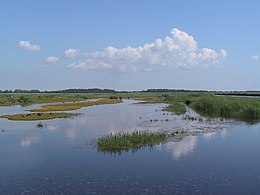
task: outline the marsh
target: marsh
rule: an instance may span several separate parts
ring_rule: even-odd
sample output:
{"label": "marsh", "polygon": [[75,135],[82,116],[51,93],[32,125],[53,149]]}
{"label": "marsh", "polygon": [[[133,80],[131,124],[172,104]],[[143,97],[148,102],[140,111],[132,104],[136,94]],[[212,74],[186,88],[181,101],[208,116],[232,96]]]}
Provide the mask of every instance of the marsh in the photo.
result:
{"label": "marsh", "polygon": [[[72,112],[82,113],[81,117],[42,121],[43,128],[37,128],[38,121],[10,121],[6,119],[0,119],[0,127],[6,131],[0,133],[0,171],[1,175],[0,182],[0,194],[19,194],[23,193],[32,194],[60,194],[115,193],[119,194],[126,193],[142,193],[146,194],[171,193],[186,193],[186,194],[203,192],[214,193],[255,193],[259,191],[260,175],[260,156],[257,149],[260,145],[258,138],[260,134],[260,124],[249,125],[241,122],[225,120],[197,121],[183,119],[183,115],[176,115],[162,110],[168,104],[139,104],[134,100],[123,100],[123,103],[84,107]],[[137,130],[162,131],[170,131],[180,129],[195,133],[178,140],[160,144],[150,147],[144,147],[134,151],[118,153],[105,153],[99,150],[92,141],[108,134],[120,132],[133,132]],[[20,113],[33,108],[38,108],[42,105],[33,105],[25,107],[16,106],[10,107],[0,107],[0,114],[9,113]],[[197,117],[193,110],[187,110],[187,114]]]}

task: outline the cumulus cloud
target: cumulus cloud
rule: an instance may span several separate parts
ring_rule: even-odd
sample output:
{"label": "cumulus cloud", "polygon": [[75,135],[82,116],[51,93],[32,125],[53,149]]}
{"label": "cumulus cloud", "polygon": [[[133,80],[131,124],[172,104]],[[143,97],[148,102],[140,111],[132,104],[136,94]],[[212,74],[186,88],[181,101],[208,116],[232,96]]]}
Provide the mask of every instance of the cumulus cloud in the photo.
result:
{"label": "cumulus cloud", "polygon": [[30,41],[20,41],[18,46],[23,49],[30,51],[40,51],[41,49],[42,48],[38,45],[31,44]]}
{"label": "cumulus cloud", "polygon": [[59,58],[55,56],[50,56],[46,58],[45,62],[48,63],[53,64],[57,62],[58,60],[59,62]]}
{"label": "cumulus cloud", "polygon": [[[183,68],[187,69],[207,67],[213,65],[219,64],[221,60],[225,58],[228,54],[223,48],[218,52],[210,48],[199,48],[197,43],[194,37],[179,29],[173,28],[169,36],[167,36],[163,39],[159,38],[151,43],[147,43],[139,47],[135,47],[117,48],[110,46],[101,51],[86,53],[85,55],[85,59],[69,64],[68,67],[75,69],[102,70],[131,71],[151,71],[161,69]],[[68,53],[78,53],[77,50],[71,50]]]}
{"label": "cumulus cloud", "polygon": [[252,60],[257,61],[259,59],[259,55],[253,55],[252,58]]}
{"label": "cumulus cloud", "polygon": [[72,48],[69,49],[65,51],[64,52],[64,57],[69,58],[74,58],[78,56],[80,51],[76,49]]}

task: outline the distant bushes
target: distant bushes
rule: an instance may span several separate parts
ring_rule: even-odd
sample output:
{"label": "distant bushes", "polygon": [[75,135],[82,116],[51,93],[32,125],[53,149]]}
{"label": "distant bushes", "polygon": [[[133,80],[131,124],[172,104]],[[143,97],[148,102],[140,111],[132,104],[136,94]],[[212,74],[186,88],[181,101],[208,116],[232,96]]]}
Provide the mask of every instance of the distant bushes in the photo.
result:
{"label": "distant bushes", "polygon": [[29,98],[28,98],[24,96],[20,96],[18,100],[16,101],[23,105],[25,105],[29,103]]}
{"label": "distant bushes", "polygon": [[191,99],[190,101],[189,99],[185,101],[185,103],[187,106],[191,104]]}

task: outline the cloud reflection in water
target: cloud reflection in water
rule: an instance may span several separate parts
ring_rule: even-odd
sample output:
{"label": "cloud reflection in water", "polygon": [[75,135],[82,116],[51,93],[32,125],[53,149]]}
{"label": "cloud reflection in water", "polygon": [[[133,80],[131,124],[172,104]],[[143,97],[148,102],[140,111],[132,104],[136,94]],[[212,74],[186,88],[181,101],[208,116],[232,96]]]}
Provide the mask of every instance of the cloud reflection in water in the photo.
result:
{"label": "cloud reflection in water", "polygon": [[25,137],[20,140],[20,144],[22,148],[29,147],[34,143],[38,143],[40,141],[41,137],[40,135],[35,135],[31,136]]}
{"label": "cloud reflection in water", "polygon": [[173,159],[177,160],[185,156],[187,156],[193,152],[197,144],[197,136],[188,136],[177,142],[170,142],[165,144],[166,150],[172,154]]}

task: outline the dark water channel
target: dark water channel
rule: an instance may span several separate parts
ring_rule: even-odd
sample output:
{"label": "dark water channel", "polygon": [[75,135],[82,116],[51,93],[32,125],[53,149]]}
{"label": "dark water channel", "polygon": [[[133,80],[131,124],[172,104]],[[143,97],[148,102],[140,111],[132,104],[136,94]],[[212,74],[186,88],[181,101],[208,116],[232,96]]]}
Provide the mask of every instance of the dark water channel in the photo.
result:
{"label": "dark water channel", "polygon": [[[47,121],[42,121],[43,128],[35,127],[39,121],[29,122],[16,122],[0,118],[0,194],[260,194],[260,124],[250,125],[225,121],[195,121],[183,120],[181,116],[172,115],[166,112],[160,111],[164,104],[142,105],[131,104],[135,101],[128,100],[121,104],[96,106],[81,109],[75,112],[83,113],[82,117],[71,119],[58,119]],[[111,132],[142,130],[164,130],[168,131],[182,129],[189,131],[204,132],[192,136],[188,136],[177,142],[171,142],[150,148],[144,148],[134,152],[126,152],[119,155],[98,152],[97,148],[91,143],[94,139]],[[29,108],[16,106],[14,107],[0,107],[0,114],[20,113]],[[196,114],[189,111],[190,116]],[[32,105],[36,107],[41,105]]]}

